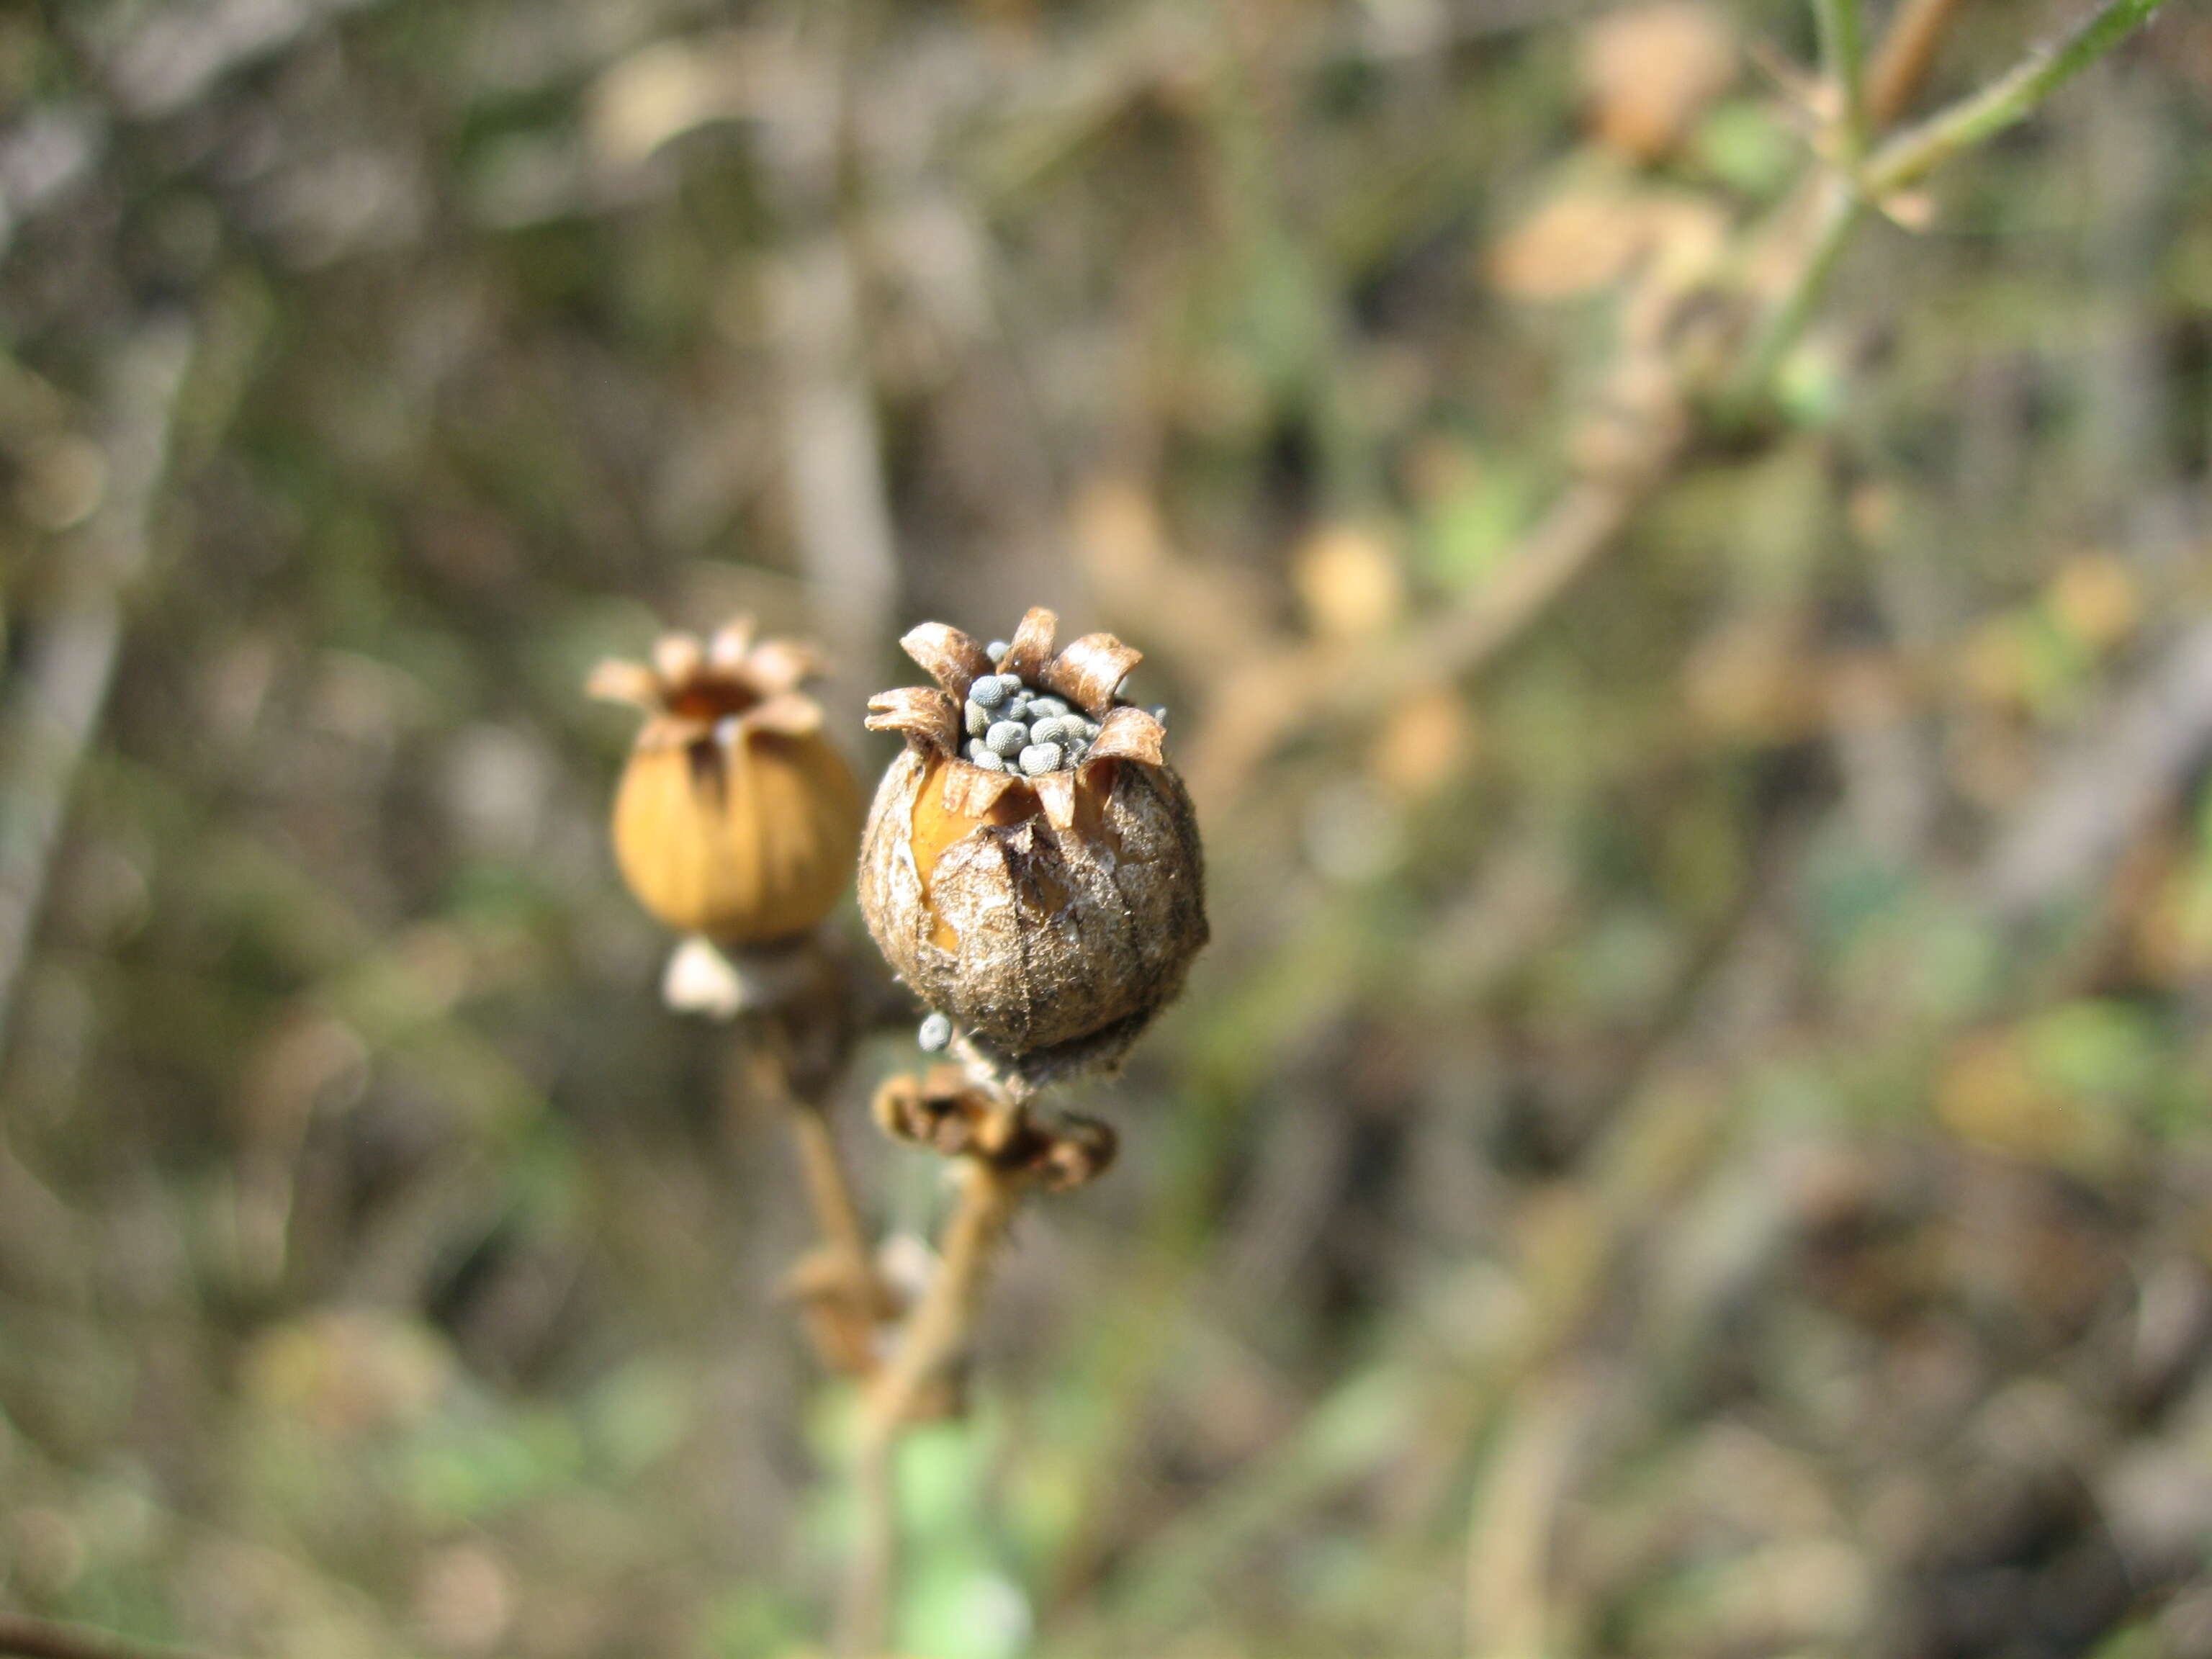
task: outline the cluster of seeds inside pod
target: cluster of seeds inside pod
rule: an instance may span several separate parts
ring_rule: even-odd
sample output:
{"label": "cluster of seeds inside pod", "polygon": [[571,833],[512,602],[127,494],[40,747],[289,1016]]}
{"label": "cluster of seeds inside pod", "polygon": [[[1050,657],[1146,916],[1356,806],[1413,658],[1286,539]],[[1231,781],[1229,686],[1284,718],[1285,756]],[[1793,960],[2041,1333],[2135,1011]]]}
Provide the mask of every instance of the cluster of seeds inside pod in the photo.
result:
{"label": "cluster of seeds inside pod", "polygon": [[[964,707],[968,760],[984,769],[1032,776],[1073,768],[1085,759],[1101,726],[1064,699],[1032,688],[1018,676],[1003,672],[979,678],[972,684]],[[1004,642],[994,642],[987,648],[994,663],[1002,664],[1010,647]]]}

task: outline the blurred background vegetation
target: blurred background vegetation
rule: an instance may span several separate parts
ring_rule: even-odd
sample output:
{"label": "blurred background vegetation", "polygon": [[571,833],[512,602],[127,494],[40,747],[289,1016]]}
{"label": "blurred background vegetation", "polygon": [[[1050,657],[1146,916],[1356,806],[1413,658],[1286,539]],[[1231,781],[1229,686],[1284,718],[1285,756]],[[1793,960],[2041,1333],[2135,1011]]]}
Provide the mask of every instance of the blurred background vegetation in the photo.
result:
{"label": "blurred background vegetation", "polygon": [[[836,653],[824,702],[866,775],[891,751],[859,730],[866,691],[912,679],[890,642],[924,617],[1000,636],[1030,603],[1137,643],[1207,830],[1216,937],[1186,997],[1120,1077],[1070,1101],[1121,1127],[1124,1163],[1079,1196],[1032,1206],[993,1293],[972,1418],[916,1437],[901,1648],[917,1656],[2212,1655],[2212,16],[2178,6],[2012,131],[1860,221],[1750,402],[1712,407],[1694,371],[1775,289],[1773,240],[1820,137],[1813,15],[1793,0],[1613,8],[1516,0],[720,4],[683,0],[50,0],[0,12],[0,1606],[240,1655],[782,1656],[813,1651],[850,1518],[837,1480],[852,1400],[817,1378],[775,1288],[807,1229],[773,1112],[727,1089],[731,1038],[659,1006],[663,939],[611,874],[602,817],[629,723],[579,693],[593,661],[742,609]],[[1983,85],[2081,4],[1948,5],[1915,112]],[[875,1139],[856,1105],[916,1052],[903,1029],[863,1052],[843,1127],[886,1224],[926,1234],[941,1197],[929,1160]]]}

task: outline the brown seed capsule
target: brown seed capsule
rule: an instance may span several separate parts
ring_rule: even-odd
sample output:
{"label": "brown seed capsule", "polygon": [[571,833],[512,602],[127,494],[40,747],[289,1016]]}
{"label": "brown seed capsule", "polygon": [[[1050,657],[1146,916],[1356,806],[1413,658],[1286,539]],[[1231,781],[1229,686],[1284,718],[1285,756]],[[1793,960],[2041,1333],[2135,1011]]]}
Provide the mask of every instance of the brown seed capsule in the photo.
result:
{"label": "brown seed capsule", "polygon": [[639,902],[667,926],[738,946],[764,944],[803,933],[826,915],[843,890],[860,820],[860,788],[844,759],[822,733],[822,710],[796,688],[817,666],[806,649],[780,639],[754,642],[749,621],[726,625],[706,646],[685,633],[662,636],[651,665],[604,662],[588,684],[592,695],[632,702],[648,712],[618,787],[611,824],[617,864]]}
{"label": "brown seed capsule", "polygon": [[859,892],[865,919],[887,958],[925,1001],[958,1021],[963,1041],[1032,1082],[1061,1070],[1112,1060],[1181,987],[1190,959],[1207,939],[1200,837],[1186,791],[1164,757],[1159,720],[1117,699],[1116,690],[1140,655],[1107,634],[1085,635],[1054,655],[1055,617],[1032,609],[999,663],[962,632],[940,624],[924,624],[901,641],[939,686],[895,690],[872,699],[868,726],[902,732],[908,747],[881,781],[864,838]]}

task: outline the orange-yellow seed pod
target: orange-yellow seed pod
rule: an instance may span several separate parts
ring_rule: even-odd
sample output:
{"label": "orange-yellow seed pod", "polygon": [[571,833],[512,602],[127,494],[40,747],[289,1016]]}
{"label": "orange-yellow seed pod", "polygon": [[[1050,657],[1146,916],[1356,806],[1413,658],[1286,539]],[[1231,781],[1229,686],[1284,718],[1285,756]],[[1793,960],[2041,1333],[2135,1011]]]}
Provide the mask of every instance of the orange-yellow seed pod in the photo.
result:
{"label": "orange-yellow seed pod", "polygon": [[657,918],[673,928],[738,946],[766,944],[800,934],[828,915],[849,878],[862,816],[859,787],[842,756],[823,735],[820,708],[795,688],[815,667],[810,653],[783,641],[752,642],[748,624],[725,627],[706,647],[687,635],[665,635],[655,648],[653,665],[606,663],[592,677],[594,693],[636,703],[648,711],[617,791],[611,826],[617,863],[634,894]]}

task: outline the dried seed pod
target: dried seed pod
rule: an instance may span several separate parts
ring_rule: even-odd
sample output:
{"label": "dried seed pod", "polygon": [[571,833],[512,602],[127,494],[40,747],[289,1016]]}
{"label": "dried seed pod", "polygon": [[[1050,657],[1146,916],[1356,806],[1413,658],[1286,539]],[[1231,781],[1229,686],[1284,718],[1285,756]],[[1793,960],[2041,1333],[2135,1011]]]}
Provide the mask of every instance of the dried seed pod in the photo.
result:
{"label": "dried seed pod", "polygon": [[652,667],[619,662],[604,663],[589,681],[592,695],[632,702],[647,712],[618,787],[613,814],[614,849],[624,878],[641,903],[667,926],[738,946],[764,944],[803,933],[827,915],[842,891],[860,821],[860,788],[844,759],[823,734],[821,709],[796,689],[817,667],[811,653],[786,641],[753,641],[749,622],[724,627],[705,647],[691,635],[671,634],[656,643]]}
{"label": "dried seed pod", "polygon": [[1200,842],[1188,794],[1163,756],[1159,723],[1142,710],[1116,703],[1114,690],[1140,654],[1104,634],[1087,635],[1054,654],[1054,617],[1034,609],[997,659],[1022,690],[1007,689],[1002,708],[1048,694],[1098,726],[1089,749],[1030,742],[1026,732],[991,730],[985,743],[1025,769],[986,770],[964,754],[963,708],[994,660],[958,631],[934,623],[914,630],[902,642],[943,689],[905,688],[874,698],[868,726],[902,732],[908,745],[881,782],[863,841],[860,898],[870,929],[889,961],[929,1006],[954,1017],[967,1043],[1019,1081],[1114,1059],[1181,987],[1190,960],[1207,939]]}

